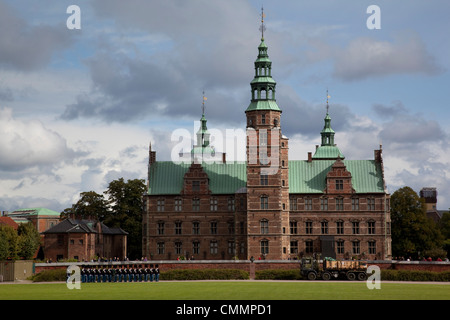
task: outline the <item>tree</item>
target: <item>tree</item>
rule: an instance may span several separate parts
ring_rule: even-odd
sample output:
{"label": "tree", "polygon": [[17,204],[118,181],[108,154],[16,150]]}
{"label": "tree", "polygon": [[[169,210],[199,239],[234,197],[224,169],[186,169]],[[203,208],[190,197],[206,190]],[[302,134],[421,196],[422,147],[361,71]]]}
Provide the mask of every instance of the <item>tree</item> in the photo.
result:
{"label": "tree", "polygon": [[12,226],[0,224],[0,260],[11,259],[18,259],[18,236],[16,231]]}
{"label": "tree", "polygon": [[447,256],[450,257],[450,212],[444,212],[439,222],[439,227],[442,234],[445,240],[444,239],[443,249],[447,251]]}
{"label": "tree", "polygon": [[103,195],[99,194],[94,191],[80,193],[80,198],[77,203],[73,204],[71,208],[67,208],[61,212],[61,218],[68,218],[72,216],[77,218],[86,219],[103,220],[107,214],[108,210],[108,203],[105,199]]}
{"label": "tree", "polygon": [[107,225],[111,227],[119,227],[128,232],[129,234],[127,239],[128,247],[128,256],[131,258],[139,258],[142,254],[142,210],[143,206],[142,197],[146,189],[145,180],[138,179],[128,180],[126,183],[123,178],[111,181],[105,194],[108,196],[108,202],[110,211],[104,222]]}
{"label": "tree", "polygon": [[439,230],[433,220],[427,217],[424,201],[409,187],[404,187],[392,193],[391,200],[392,239],[392,250],[394,256],[403,256],[417,258],[427,250],[435,249],[441,247],[443,238]]}
{"label": "tree", "polygon": [[26,260],[33,259],[37,250],[39,249],[41,240],[39,233],[36,229],[32,223],[27,223],[25,224],[20,224],[17,231],[18,235],[18,253],[19,257],[26,259]]}

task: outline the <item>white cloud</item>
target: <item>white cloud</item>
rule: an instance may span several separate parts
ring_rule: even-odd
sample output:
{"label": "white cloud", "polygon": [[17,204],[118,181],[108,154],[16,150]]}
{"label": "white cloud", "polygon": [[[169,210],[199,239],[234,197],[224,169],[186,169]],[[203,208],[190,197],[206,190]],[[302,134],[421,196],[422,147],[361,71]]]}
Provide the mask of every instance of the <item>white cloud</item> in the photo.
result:
{"label": "white cloud", "polygon": [[350,81],[368,78],[375,76],[381,76],[393,74],[415,73],[426,74],[437,74],[440,70],[434,59],[427,51],[424,43],[418,36],[414,35],[403,36],[404,37],[396,36],[394,41],[381,41],[366,37],[357,38],[352,40],[345,49],[337,51],[335,65],[334,75],[339,78]]}
{"label": "white cloud", "polygon": [[0,109],[0,152],[2,156],[0,158],[0,171],[19,171],[34,167],[48,166],[52,167],[63,161],[71,159],[75,154],[74,150],[68,148],[66,140],[57,133],[45,127],[43,123],[38,120],[21,121],[14,118],[11,109]]}

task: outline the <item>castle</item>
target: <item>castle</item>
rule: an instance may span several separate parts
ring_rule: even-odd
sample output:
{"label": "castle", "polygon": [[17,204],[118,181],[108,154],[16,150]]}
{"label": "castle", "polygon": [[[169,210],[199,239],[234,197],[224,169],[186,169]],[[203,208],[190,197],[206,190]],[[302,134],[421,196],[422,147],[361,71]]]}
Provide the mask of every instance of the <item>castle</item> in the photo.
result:
{"label": "castle", "polygon": [[156,161],[156,152],[149,147],[148,192],[144,195],[142,255],[151,259],[162,260],[182,257],[197,259],[294,259],[319,252],[322,257],[380,259],[391,259],[391,244],[389,194],[386,189],[381,145],[375,152],[373,160],[347,160],[335,143],[328,106],[321,135],[321,145],[317,146],[314,154],[308,153],[307,160],[290,160],[288,156],[289,150],[289,139],[282,134],[282,112],[275,99],[276,83],[272,76],[272,65],[263,33],[254,65],[255,73],[251,84],[251,101],[245,112],[247,123],[246,161],[227,161],[224,155],[222,161],[208,162],[197,156],[212,155],[215,151],[211,146],[204,112],[201,118],[197,141],[191,152],[191,162]]}

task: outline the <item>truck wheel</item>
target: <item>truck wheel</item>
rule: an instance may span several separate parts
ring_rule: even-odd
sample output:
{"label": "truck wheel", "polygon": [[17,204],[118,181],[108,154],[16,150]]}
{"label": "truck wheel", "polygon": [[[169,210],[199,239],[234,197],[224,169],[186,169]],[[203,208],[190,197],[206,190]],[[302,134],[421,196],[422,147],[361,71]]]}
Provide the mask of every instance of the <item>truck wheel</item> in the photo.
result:
{"label": "truck wheel", "polygon": [[367,277],[366,273],[362,272],[360,274],[359,272],[357,276],[358,280],[363,281],[367,279]]}
{"label": "truck wheel", "polygon": [[356,275],[352,272],[348,272],[347,275],[347,279],[351,281],[355,280],[356,279]]}
{"label": "truck wheel", "polygon": [[309,272],[307,276],[308,280],[316,280],[317,276],[315,272],[311,271],[312,272]]}
{"label": "truck wheel", "polygon": [[331,274],[328,272],[326,272],[322,274],[322,279],[327,281],[331,279]]}

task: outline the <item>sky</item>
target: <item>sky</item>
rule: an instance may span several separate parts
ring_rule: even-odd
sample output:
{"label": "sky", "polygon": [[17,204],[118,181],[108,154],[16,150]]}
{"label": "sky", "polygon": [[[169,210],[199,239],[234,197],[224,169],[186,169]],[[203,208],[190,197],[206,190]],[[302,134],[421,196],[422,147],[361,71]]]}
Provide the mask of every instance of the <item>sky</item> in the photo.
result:
{"label": "sky", "polygon": [[[209,129],[224,135],[215,141],[216,149],[227,153],[229,160],[243,160],[245,149],[225,133],[245,131],[245,111],[251,99],[250,82],[253,78],[255,61],[260,40],[261,7],[264,6],[266,32],[264,36],[272,66],[272,75],[277,83],[277,103],[282,111],[281,132],[289,138],[289,159],[302,160],[320,144],[320,133],[324,123],[327,89],[330,95],[329,104],[336,143],[347,159],[374,159],[374,151],[382,145],[386,184],[390,194],[407,185],[419,192],[422,187],[436,187],[438,191],[438,209],[447,210],[450,206],[450,168],[449,121],[450,50],[449,23],[450,2],[443,0],[352,1],[322,0],[312,1],[270,0],[145,0],[69,0],[0,0],[0,211],[11,211],[22,208],[41,207],[61,211],[78,201],[81,192],[92,191],[103,193],[114,179],[146,179],[149,143],[156,152],[157,160],[170,160],[181,140],[179,132],[188,133],[187,150],[191,144],[202,112],[203,92],[207,98],[205,105]],[[66,10],[72,5],[80,7],[80,29],[70,28],[75,12]],[[372,5],[378,5],[379,15],[367,10]],[[368,28],[368,23],[379,23],[380,29]]]}

